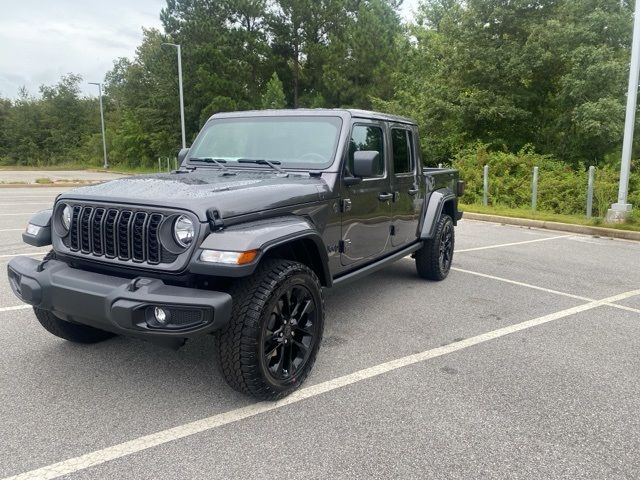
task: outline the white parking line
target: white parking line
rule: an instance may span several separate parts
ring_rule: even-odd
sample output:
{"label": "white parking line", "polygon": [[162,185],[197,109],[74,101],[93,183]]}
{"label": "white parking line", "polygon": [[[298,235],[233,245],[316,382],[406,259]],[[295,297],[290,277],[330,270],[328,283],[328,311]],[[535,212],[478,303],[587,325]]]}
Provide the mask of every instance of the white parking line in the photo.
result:
{"label": "white parking line", "polygon": [[[551,289],[517,281],[495,276],[469,270],[452,267],[451,269],[458,272],[465,273],[498,281],[524,287],[541,291],[548,293],[591,302],[595,301],[594,299],[565,292]],[[613,303],[609,303],[606,305],[623,310],[640,313],[640,310],[630,307]]]}
{"label": "white parking line", "polygon": [[[538,286],[505,278],[474,271],[453,267],[452,266],[451,270],[485,278],[501,282],[507,283],[548,293],[590,302],[596,301],[592,298],[573,294],[561,291]],[[608,306],[636,313],[640,313],[640,310],[630,307],[613,303],[609,303]],[[414,261],[411,257],[408,256],[403,258],[403,260],[407,260]]]}
{"label": "white parking line", "polygon": [[455,253],[459,253],[492,249],[525,244],[541,242],[559,239],[564,238],[569,238],[575,235],[562,235],[560,236],[548,237],[531,240],[502,244],[471,248],[455,250]]}
{"label": "white parking line", "polygon": [[[26,205],[50,205],[53,203],[51,202],[20,202],[16,203],[0,203],[0,206],[12,206],[21,205],[19,206]],[[6,200],[4,197],[2,200]]]}
{"label": "white parking line", "polygon": [[10,213],[4,213],[0,214],[0,216],[22,216],[31,215],[37,212],[31,211],[33,212],[28,212]]}
{"label": "white parking line", "polygon": [[482,273],[454,267],[450,269],[458,272],[465,273],[502,282],[533,289],[553,294],[572,298],[584,301],[594,301],[594,299],[565,292],[551,289],[517,281],[495,276]]}
{"label": "white parking line", "polygon": [[24,305],[13,306],[9,307],[0,307],[0,312],[4,312],[20,310],[32,308],[31,305],[24,304]]}
{"label": "white parking line", "polygon": [[48,251],[38,252],[27,252],[11,254],[4,254],[0,255],[0,258],[7,258],[19,256],[34,256],[45,255],[49,251],[47,250]]}
{"label": "white parking line", "polygon": [[18,228],[16,229],[0,229],[0,233],[5,232],[22,231],[26,230],[23,228]]}
{"label": "white parking line", "polygon": [[465,339],[461,341],[390,361],[315,385],[304,388],[277,402],[261,402],[147,435],[119,444],[4,479],[5,480],[52,479],[79,471],[164,444],[214,429],[290,405],[350,385],[405,367],[461,350],[508,335],[586,311],[640,294],[640,290],[634,290],[611,297],[586,303],[581,305]]}
{"label": "white parking line", "polygon": [[635,313],[640,314],[640,309],[638,309],[614,303],[609,303],[608,306],[614,307],[621,310],[625,310],[630,312],[634,312]]}
{"label": "white parking line", "polygon": [[0,191],[0,197],[2,200],[9,199],[41,199],[39,198],[45,199],[49,199],[54,200],[59,194],[64,192],[54,192],[50,195],[29,195],[25,196],[19,195],[10,195],[2,194],[5,192]]}

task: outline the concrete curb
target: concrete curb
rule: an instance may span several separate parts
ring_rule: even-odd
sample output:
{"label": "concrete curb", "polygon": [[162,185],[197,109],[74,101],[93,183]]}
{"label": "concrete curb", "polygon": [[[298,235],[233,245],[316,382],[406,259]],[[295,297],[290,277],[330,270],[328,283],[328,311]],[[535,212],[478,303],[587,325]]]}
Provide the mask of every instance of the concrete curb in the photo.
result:
{"label": "concrete curb", "polygon": [[486,214],[481,214],[469,212],[464,212],[464,219],[492,222],[527,227],[554,230],[587,235],[622,239],[640,241],[640,232],[600,227],[570,224],[558,222],[535,220]]}

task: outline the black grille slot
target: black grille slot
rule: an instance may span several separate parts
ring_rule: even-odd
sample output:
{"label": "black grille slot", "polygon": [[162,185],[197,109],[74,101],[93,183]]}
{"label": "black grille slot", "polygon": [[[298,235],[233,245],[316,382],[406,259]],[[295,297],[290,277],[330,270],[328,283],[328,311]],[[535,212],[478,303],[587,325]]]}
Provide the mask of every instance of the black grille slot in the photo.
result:
{"label": "black grille slot", "polygon": [[74,206],[72,212],[72,216],[71,220],[69,238],[70,236],[70,248],[75,251],[80,249],[79,241],[80,229],[79,219],[81,210],[81,206]]}
{"label": "black grille slot", "polygon": [[140,211],[93,205],[72,205],[70,232],[68,236],[63,239],[64,244],[69,247],[71,251],[97,257],[103,257],[152,265],[165,264],[170,264],[176,261],[179,256],[170,252],[164,248],[160,241],[160,228],[167,217],[163,213]]}
{"label": "black grille slot", "polygon": [[147,226],[147,261],[151,264],[158,264],[161,260],[161,248],[158,236],[159,228],[164,216],[160,214],[151,214]]}
{"label": "black grille slot", "polygon": [[103,235],[103,221],[105,212],[105,208],[96,208],[93,216],[92,225],[93,251],[94,254],[100,256],[104,254]]}
{"label": "black grille slot", "polygon": [[93,211],[93,207],[84,207],[81,212],[80,217],[80,248],[83,253],[91,253],[92,249],[91,242],[91,220]]}
{"label": "black grille slot", "polygon": [[109,258],[114,258],[117,256],[116,231],[116,220],[118,215],[118,211],[113,209],[109,209],[106,214],[103,226],[104,226],[104,251],[105,255]]}
{"label": "black grille slot", "polygon": [[130,227],[132,215],[132,211],[122,211],[117,222],[117,234],[118,256],[121,260],[127,260],[131,258],[130,249]]}
{"label": "black grille slot", "polygon": [[132,257],[134,261],[141,262],[145,261],[145,226],[147,218],[147,214],[143,212],[137,212],[134,216],[132,226]]}

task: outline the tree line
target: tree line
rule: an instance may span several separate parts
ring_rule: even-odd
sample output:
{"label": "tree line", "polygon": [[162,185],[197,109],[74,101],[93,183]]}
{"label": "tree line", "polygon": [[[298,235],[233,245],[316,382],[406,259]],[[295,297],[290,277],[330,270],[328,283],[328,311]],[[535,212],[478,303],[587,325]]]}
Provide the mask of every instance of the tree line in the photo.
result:
{"label": "tree line", "polygon": [[[160,13],[162,29],[146,29],[133,59],[119,58],[106,76],[105,109],[110,163],[136,167],[155,165],[159,156],[174,156],[181,143],[175,49],[161,44],[178,42],[182,47],[187,138],[189,143],[209,116],[216,112],[257,108],[340,107],[371,108],[413,117],[420,123],[425,161],[429,164],[448,163],[477,145],[478,151],[535,152],[558,160],[576,171],[589,165],[615,165],[621,143],[633,17],[629,0],[422,0],[414,19],[404,23],[399,12],[402,0],[169,0]],[[42,86],[36,96],[23,89],[15,99],[0,98],[0,165],[101,164],[100,120],[97,100],[80,94],[81,77],[71,73],[52,86]]]}

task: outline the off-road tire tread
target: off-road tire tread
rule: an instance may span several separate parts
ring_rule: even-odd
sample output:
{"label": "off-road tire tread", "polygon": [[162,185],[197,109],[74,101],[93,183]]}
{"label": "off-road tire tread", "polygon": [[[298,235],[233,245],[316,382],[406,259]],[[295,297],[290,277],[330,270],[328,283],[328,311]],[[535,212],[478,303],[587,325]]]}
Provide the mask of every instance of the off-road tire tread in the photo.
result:
{"label": "off-road tire tread", "polygon": [[[321,339],[324,322],[324,298],[320,282],[314,272],[304,264],[287,260],[269,259],[262,262],[252,276],[236,281],[231,287],[229,292],[233,299],[232,316],[226,327],[222,329],[217,338],[220,370],[223,376],[230,386],[236,390],[262,400],[276,400],[287,395],[300,386],[304,381],[313,367]],[[273,291],[283,282],[290,277],[299,274],[305,274],[313,280],[319,293],[321,316],[317,342],[305,368],[296,379],[295,383],[289,388],[283,391],[277,390],[267,383],[260,372],[257,354],[257,343],[260,331],[260,322],[263,309],[268,302]]]}
{"label": "off-road tire tread", "polygon": [[[435,233],[433,238],[425,241],[423,247],[416,252],[415,259],[416,267],[418,275],[425,279],[436,281],[442,281],[448,276],[450,269],[446,272],[441,272],[439,261],[439,246],[446,223],[454,223],[450,215],[442,214],[439,219],[437,224]],[[455,247],[455,229],[453,240]]]}

